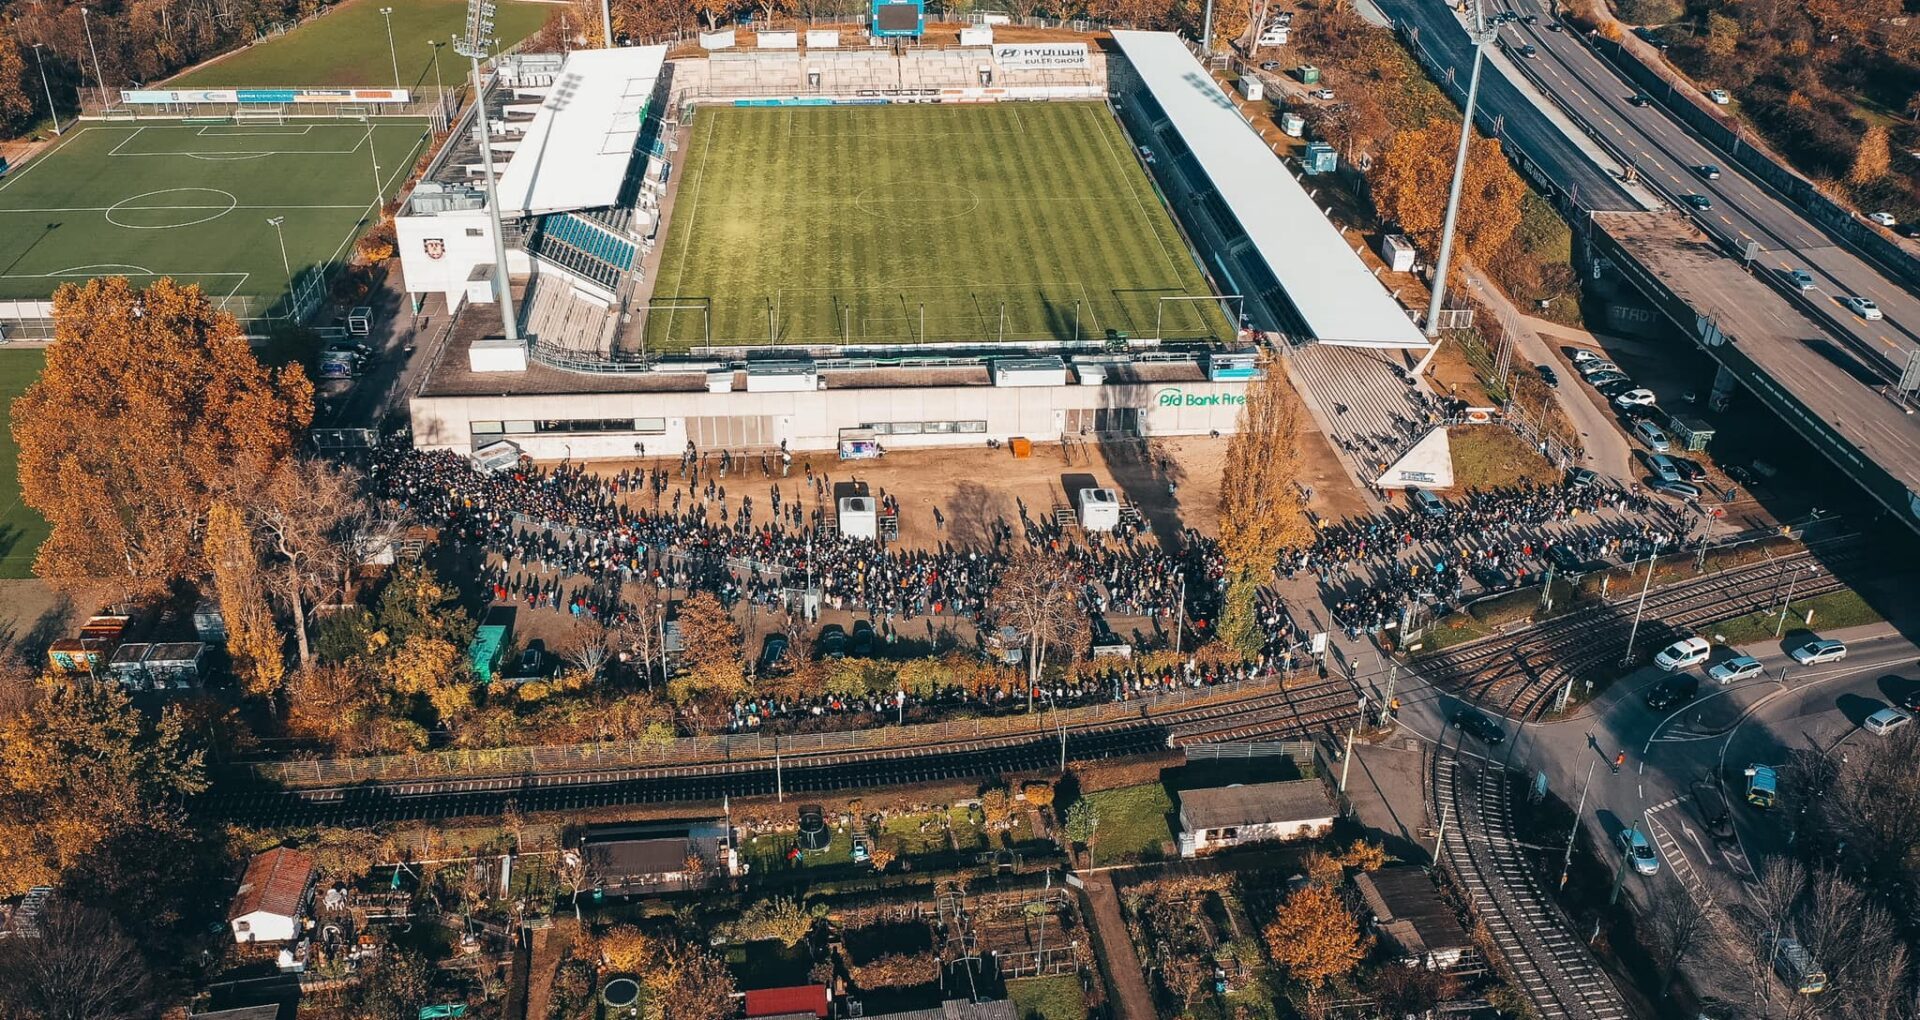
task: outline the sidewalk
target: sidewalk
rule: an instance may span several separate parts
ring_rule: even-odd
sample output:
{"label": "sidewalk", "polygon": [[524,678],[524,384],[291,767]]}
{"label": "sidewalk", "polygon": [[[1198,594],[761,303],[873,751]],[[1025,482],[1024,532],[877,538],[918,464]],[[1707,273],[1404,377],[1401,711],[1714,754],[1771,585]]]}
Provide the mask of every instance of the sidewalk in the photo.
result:
{"label": "sidewalk", "polygon": [[1422,839],[1421,832],[1428,826],[1425,775],[1427,762],[1424,743],[1404,730],[1384,744],[1355,744],[1346,792],[1355,817],[1392,855],[1402,860],[1424,863],[1430,860],[1431,842]]}
{"label": "sidewalk", "polygon": [[1106,872],[1085,873],[1085,893],[1091,908],[1089,922],[1094,934],[1094,943],[1114,1001],[1113,1015],[1119,1020],[1157,1020],[1157,1012],[1139,960],[1132,945],[1111,878]]}

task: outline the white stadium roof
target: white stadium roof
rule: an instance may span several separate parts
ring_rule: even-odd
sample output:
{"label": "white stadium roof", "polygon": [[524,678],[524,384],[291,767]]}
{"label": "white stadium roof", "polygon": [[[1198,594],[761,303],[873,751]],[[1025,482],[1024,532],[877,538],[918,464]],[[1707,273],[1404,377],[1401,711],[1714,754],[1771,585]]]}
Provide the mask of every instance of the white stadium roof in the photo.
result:
{"label": "white stadium roof", "polygon": [[1176,34],[1115,30],[1113,38],[1193,154],[1197,162],[1277,280],[1308,330],[1320,341],[1380,347],[1427,347],[1427,340],[1272,150],[1243,119],[1231,101]]}
{"label": "white stadium roof", "polygon": [[529,215],[610,206],[616,202],[634,152],[648,100],[652,95],[666,57],[664,46],[575,51],[568,56],[498,183],[501,211]]}

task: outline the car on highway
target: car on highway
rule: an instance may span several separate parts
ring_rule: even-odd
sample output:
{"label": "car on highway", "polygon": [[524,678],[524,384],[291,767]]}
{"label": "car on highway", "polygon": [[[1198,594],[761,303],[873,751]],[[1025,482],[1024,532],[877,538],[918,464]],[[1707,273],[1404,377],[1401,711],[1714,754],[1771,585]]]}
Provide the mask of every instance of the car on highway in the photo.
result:
{"label": "car on highway", "polygon": [[1765,671],[1764,665],[1757,659],[1751,656],[1741,655],[1711,666],[1707,671],[1707,675],[1717,683],[1724,685],[1764,675]]}
{"label": "car on highway", "polygon": [[1605,372],[1621,372],[1620,366],[1610,360],[1592,359],[1582,362],[1576,362],[1577,370],[1585,377],[1590,378],[1595,375]]}
{"label": "car on highway", "polygon": [[1656,480],[1649,485],[1650,491],[1664,495],[1684,500],[1698,500],[1702,494],[1702,490],[1689,482]]}
{"label": "car on highway", "polygon": [[1728,105],[1731,101],[1731,96],[1726,89],[1716,88],[1709,91],[1708,98],[1716,105]]}
{"label": "car on highway", "polygon": [[1657,403],[1657,396],[1650,390],[1643,388],[1635,388],[1622,393],[1614,397],[1614,403],[1622,408],[1638,406],[1651,406]]}
{"label": "car on highway", "polygon": [[1711,164],[1702,164],[1694,167],[1695,172],[1701,177],[1708,180],[1717,180],[1721,178],[1721,170],[1717,165]]}
{"label": "car on highway", "polygon": [[1531,25],[1537,25],[1539,22],[1539,15],[1530,13],[1522,16],[1521,20],[1524,24]]}
{"label": "car on highway", "polygon": [[1787,274],[1788,281],[1797,289],[1801,291],[1811,291],[1815,286],[1815,281],[1811,274],[1803,269],[1794,269]]}
{"label": "car on highway", "polygon": [[1641,420],[1635,423],[1632,430],[1635,436],[1656,453],[1665,453],[1671,451],[1671,443],[1666,433],[1651,421]]}
{"label": "car on highway", "polygon": [[1870,321],[1876,321],[1883,319],[1883,313],[1876,303],[1872,300],[1863,296],[1853,295],[1845,298],[1843,302],[1848,309],[1863,319]]}
{"label": "car on highway", "polygon": [[1623,852],[1635,872],[1644,876],[1652,876],[1659,872],[1659,861],[1651,843],[1637,826],[1622,830],[1618,838]]}
{"label": "car on highway", "polygon": [[1685,196],[1686,203],[1694,209],[1700,211],[1706,211],[1712,208],[1712,201],[1706,194],[1692,193]]}
{"label": "car on highway", "polygon": [[1479,712],[1464,709],[1455,714],[1453,722],[1462,732],[1473,737],[1490,746],[1502,744],[1505,739],[1504,730],[1497,724]]}
{"label": "car on highway", "polygon": [[1878,225],[1889,228],[1894,227],[1897,223],[1897,219],[1890,213],[1883,211],[1877,211],[1867,215],[1868,219]]}
{"label": "car on highway", "polygon": [[1847,653],[1847,647],[1843,642],[1832,639],[1818,639],[1802,645],[1792,650],[1790,654],[1795,661],[1803,665],[1809,665],[1836,662],[1844,659]]}
{"label": "car on highway", "polygon": [[1544,383],[1550,387],[1557,387],[1559,383],[1558,375],[1551,366],[1542,364],[1535,366],[1536,371]]}
{"label": "car on highway", "polygon": [[1605,371],[1586,377],[1586,381],[1596,388],[1601,388],[1611,384],[1620,383],[1631,384],[1631,379],[1624,373],[1617,371]]}
{"label": "car on highway", "polygon": [[1875,735],[1884,736],[1912,722],[1914,715],[1903,709],[1890,707],[1872,713],[1862,724],[1862,728]]}
{"label": "car on highway", "polygon": [[1650,97],[1644,93],[1636,93],[1628,98],[1628,102],[1632,105],[1639,108],[1644,108],[1650,106],[1652,101]]}
{"label": "car on highway", "polygon": [[1654,658],[1655,665],[1669,673],[1690,668],[1707,661],[1711,653],[1711,644],[1704,638],[1694,636],[1677,640],[1657,653]]}
{"label": "car on highway", "polygon": [[1531,44],[1525,44],[1520,47],[1518,51],[1521,57],[1531,59],[1537,57],[1537,48]]}
{"label": "car on highway", "polygon": [[1698,694],[1698,680],[1691,676],[1677,676],[1653,685],[1644,697],[1648,709],[1658,712],[1671,710],[1691,702]]}

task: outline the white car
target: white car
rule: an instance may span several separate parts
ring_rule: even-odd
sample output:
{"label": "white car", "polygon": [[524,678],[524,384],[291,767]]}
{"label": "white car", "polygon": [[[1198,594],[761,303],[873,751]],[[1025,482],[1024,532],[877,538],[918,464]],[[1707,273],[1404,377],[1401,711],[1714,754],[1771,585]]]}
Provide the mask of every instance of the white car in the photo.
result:
{"label": "white car", "polygon": [[1874,301],[1863,296],[1847,296],[1843,302],[1848,309],[1866,320],[1876,321],[1883,319],[1883,313]]}
{"label": "white car", "polygon": [[1596,359],[1591,359],[1584,361],[1575,361],[1577,369],[1583,377],[1590,377],[1605,372],[1621,372],[1620,366],[1611,361]]}
{"label": "white car", "polygon": [[1890,213],[1883,211],[1877,211],[1866,215],[1869,220],[1881,226],[1891,228],[1897,224],[1897,219]]}
{"label": "white car", "polygon": [[1743,655],[1725,661],[1708,668],[1708,676],[1719,684],[1728,684],[1764,674],[1764,666],[1760,661],[1750,656]]}
{"label": "white car", "polygon": [[1638,406],[1653,406],[1657,401],[1657,397],[1652,391],[1642,388],[1629,390],[1614,397],[1615,404],[1623,408]]}
{"label": "white car", "polygon": [[1716,105],[1728,105],[1731,101],[1730,94],[1724,89],[1716,88],[1711,90],[1708,94],[1709,99]]}
{"label": "white car", "polygon": [[1572,363],[1576,366],[1580,366],[1604,360],[1598,355],[1590,351],[1582,349],[1574,352],[1571,357]]}
{"label": "white car", "polygon": [[1683,670],[1707,661],[1711,653],[1711,645],[1706,639],[1698,637],[1682,638],[1655,654],[1654,663],[1668,673]]}
{"label": "white car", "polygon": [[1887,708],[1875,712],[1864,721],[1863,728],[1874,734],[1884,736],[1913,721],[1913,715],[1900,708]]}
{"label": "white car", "polygon": [[1138,151],[1143,162],[1150,165],[1156,164],[1156,158],[1155,154],[1151,148],[1146,146],[1139,146]]}
{"label": "white car", "polygon": [[1847,646],[1841,641],[1829,639],[1820,639],[1808,643],[1792,650],[1791,654],[1795,661],[1803,665],[1809,665],[1836,662],[1844,659],[1847,653]]}

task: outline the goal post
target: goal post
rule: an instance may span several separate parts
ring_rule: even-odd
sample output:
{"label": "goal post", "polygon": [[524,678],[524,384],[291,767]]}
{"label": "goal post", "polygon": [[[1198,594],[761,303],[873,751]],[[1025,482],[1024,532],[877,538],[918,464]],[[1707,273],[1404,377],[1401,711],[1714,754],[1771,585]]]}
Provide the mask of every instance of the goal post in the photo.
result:
{"label": "goal post", "polygon": [[255,107],[241,106],[235,109],[231,116],[234,123],[238,124],[247,123],[280,126],[286,123],[286,109],[284,105],[256,106]]}

